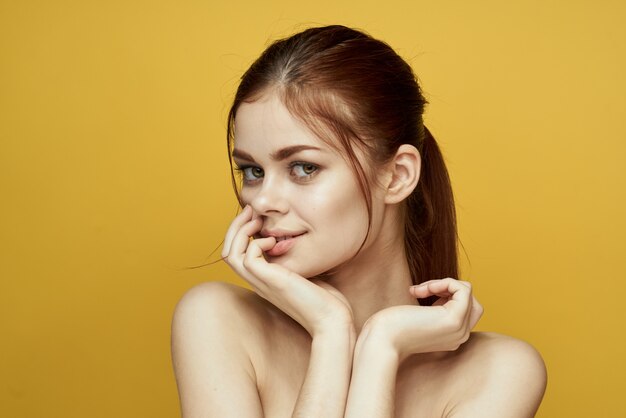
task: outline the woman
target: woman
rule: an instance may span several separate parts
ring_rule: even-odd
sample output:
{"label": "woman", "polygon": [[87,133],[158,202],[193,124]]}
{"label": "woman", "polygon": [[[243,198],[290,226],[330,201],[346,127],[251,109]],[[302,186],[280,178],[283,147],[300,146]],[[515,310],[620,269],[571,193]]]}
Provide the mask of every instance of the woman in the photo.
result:
{"label": "woman", "polygon": [[173,359],[184,417],[482,417],[531,417],[536,412],[545,388],[545,369],[539,354],[525,342],[496,334],[470,333],[483,313],[467,282],[457,280],[457,239],[454,204],[447,172],[436,142],[421,121],[425,102],[411,69],[388,45],[342,25],[308,29],[271,45],[243,76],[229,115],[228,145],[242,182],[238,197],[243,209],[233,221],[225,237],[222,257],[255,291],[217,282],[202,284],[189,291],[178,304],[173,323]]}

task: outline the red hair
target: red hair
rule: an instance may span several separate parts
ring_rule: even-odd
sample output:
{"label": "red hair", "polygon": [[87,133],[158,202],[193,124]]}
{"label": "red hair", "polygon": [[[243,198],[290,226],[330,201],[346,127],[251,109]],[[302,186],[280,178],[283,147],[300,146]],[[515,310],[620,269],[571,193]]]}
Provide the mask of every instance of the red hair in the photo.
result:
{"label": "red hair", "polygon": [[[270,92],[278,94],[289,111],[321,139],[346,156],[355,174],[366,203],[371,224],[371,198],[370,183],[374,181],[375,167],[392,159],[401,144],[411,144],[419,150],[422,161],[420,179],[416,188],[406,200],[404,214],[405,250],[413,282],[417,284],[427,280],[458,276],[457,233],[454,199],[448,174],[442,155],[435,140],[423,123],[422,116],[426,103],[411,67],[387,44],[359,31],[342,26],[336,25],[309,29],[271,44],[243,75],[228,116],[227,140],[231,167],[235,116],[239,107],[243,102],[251,102]],[[362,151],[374,170],[365,170],[356,155],[355,147]],[[233,186],[240,201],[237,185],[233,174]]]}

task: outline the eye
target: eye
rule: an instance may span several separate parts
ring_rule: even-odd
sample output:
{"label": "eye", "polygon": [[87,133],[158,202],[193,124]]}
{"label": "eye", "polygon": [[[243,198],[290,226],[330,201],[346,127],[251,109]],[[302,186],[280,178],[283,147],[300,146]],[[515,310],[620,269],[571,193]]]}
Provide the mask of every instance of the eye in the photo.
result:
{"label": "eye", "polygon": [[249,183],[254,182],[264,177],[264,171],[262,168],[255,166],[242,166],[235,168],[238,172],[242,174],[244,182]]}
{"label": "eye", "polygon": [[318,171],[319,167],[315,164],[304,162],[294,162],[290,164],[290,167],[293,175],[299,179],[307,179],[311,177]]}

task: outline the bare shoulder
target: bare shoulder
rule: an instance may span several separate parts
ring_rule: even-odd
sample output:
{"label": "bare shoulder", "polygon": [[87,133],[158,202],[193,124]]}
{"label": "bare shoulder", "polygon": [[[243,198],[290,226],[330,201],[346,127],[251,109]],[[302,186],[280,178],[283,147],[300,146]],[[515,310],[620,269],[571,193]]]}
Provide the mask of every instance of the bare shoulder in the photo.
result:
{"label": "bare shoulder", "polygon": [[219,281],[212,281],[198,284],[187,291],[183,296],[179,302],[178,307],[190,304],[194,305],[198,303],[204,306],[208,302],[225,302],[223,303],[211,304],[211,306],[219,306],[226,307],[233,303],[244,303],[251,300],[250,296],[255,294],[247,289],[233,284]]}
{"label": "bare shoulder", "polygon": [[463,347],[463,351],[479,362],[485,362],[508,363],[512,366],[517,365],[523,365],[525,370],[531,369],[535,371],[545,372],[545,367],[540,354],[532,345],[522,340],[502,334],[487,332],[473,332],[469,339]]}
{"label": "bare shoulder", "polygon": [[246,356],[248,364],[259,352],[254,352],[271,329],[274,316],[275,307],[252,291],[248,289],[229,283],[214,281],[199,284],[191,288],[182,296],[175,309],[172,324],[172,350],[183,344],[187,345],[204,342],[204,346],[210,341],[220,341],[221,346],[230,346],[232,355]]}
{"label": "bare shoulder", "polygon": [[471,358],[466,364],[470,367],[478,368],[497,379],[501,379],[513,377],[517,379],[525,378],[535,382],[545,384],[546,376],[546,368],[540,353],[529,343],[519,339],[502,334],[481,332],[473,333],[462,350]]}
{"label": "bare shoulder", "polygon": [[493,333],[472,333],[471,337],[461,348],[456,356],[459,364],[457,369],[466,378],[458,380],[461,386],[447,416],[452,417],[458,416],[505,417],[532,417],[539,406],[546,388],[547,377],[545,364],[539,352],[529,343],[509,336]]}
{"label": "bare shoulder", "polygon": [[172,323],[172,357],[184,417],[191,417],[209,413],[213,416],[229,417],[238,416],[235,411],[244,411],[247,417],[262,416],[261,404],[256,387],[256,373],[249,351],[254,344],[264,320],[264,304],[262,299],[249,290],[230,284],[219,282],[209,282],[198,285],[187,291],[176,306]]}
{"label": "bare shoulder", "polygon": [[[201,321],[221,319],[219,315],[225,315],[238,314],[234,317],[230,318],[230,323],[242,318],[244,314],[246,320],[258,318],[257,314],[266,310],[267,303],[252,291],[229,283],[214,281],[199,284],[188,290],[182,297],[177,305],[174,316],[175,320],[178,316],[189,316],[188,320],[195,321]],[[194,312],[194,315],[185,315],[190,310]]]}

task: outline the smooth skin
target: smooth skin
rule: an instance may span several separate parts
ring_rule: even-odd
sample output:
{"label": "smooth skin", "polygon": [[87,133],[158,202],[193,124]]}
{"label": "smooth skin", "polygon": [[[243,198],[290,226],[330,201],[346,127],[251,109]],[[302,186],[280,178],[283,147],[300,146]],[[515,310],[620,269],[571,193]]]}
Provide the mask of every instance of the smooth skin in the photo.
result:
{"label": "smooth skin", "polygon": [[[255,102],[243,104],[238,111],[235,130],[236,147],[245,158],[235,159],[240,168],[245,166],[242,198],[247,204],[226,232],[222,257],[250,285],[253,291],[218,282],[205,283],[190,290],[178,304],[173,320],[172,341],[173,360],[184,417],[361,417],[532,417],[542,399],[546,382],[545,366],[538,353],[528,343],[493,333],[471,333],[483,312],[468,283],[445,277],[412,287],[403,247],[400,205],[418,183],[421,159],[415,147],[402,145],[391,162],[378,170],[373,192],[372,228],[362,250],[354,257],[365,236],[367,217],[355,179],[345,159],[294,119],[275,95],[270,95]],[[263,231],[305,231],[288,253],[273,258],[266,253],[277,243],[273,236],[263,237]],[[317,147],[292,154],[287,164],[274,158],[279,150],[300,146]],[[438,296],[435,306],[419,306],[415,298]]]}

